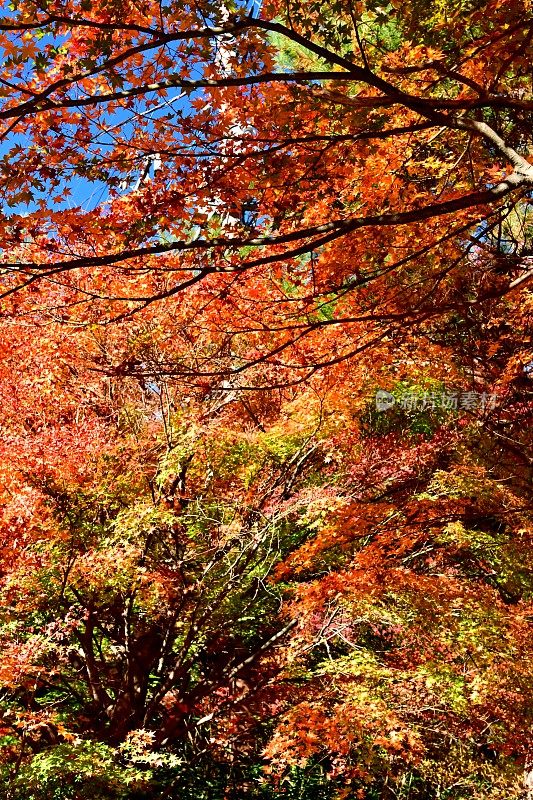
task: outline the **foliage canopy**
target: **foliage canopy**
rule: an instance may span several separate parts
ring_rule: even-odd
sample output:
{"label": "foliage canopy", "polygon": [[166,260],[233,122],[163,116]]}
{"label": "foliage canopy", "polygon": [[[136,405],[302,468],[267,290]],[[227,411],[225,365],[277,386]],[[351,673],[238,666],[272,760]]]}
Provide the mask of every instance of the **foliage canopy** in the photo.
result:
{"label": "foliage canopy", "polygon": [[263,2],[115,2],[108,0],[12,0],[0,17],[0,198],[0,500],[0,787],[7,800],[305,799],[328,800],[519,800],[532,797],[532,599],[532,193],[531,9],[525,0]]}

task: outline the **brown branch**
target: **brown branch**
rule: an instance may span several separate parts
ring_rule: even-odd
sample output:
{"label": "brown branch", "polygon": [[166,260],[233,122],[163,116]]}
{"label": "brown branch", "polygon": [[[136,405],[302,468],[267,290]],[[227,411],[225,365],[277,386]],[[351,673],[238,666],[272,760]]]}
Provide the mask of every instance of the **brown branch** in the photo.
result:
{"label": "brown branch", "polygon": [[[209,273],[237,272],[298,256],[354,231],[368,227],[385,227],[406,225],[493,203],[511,192],[526,182],[533,182],[533,167],[530,175],[512,173],[496,186],[490,189],[475,192],[450,200],[407,211],[336,220],[284,234],[240,239],[220,237],[190,241],[179,241],[127,250],[114,254],[70,259],[54,264],[31,262],[0,262],[0,268],[11,271],[42,271],[40,278],[85,267],[110,266],[139,257],[187,251],[203,251],[216,249],[235,250],[245,247],[256,247],[275,246],[315,237],[321,237],[295,249],[279,254],[274,254],[227,268],[215,267],[204,267],[201,271],[203,277]],[[178,286],[158,295],[159,299],[170,296],[198,279],[198,275]],[[140,302],[149,301],[151,297],[116,298]],[[12,293],[12,289],[4,293],[1,297]],[[190,272],[189,267],[180,271]]]}

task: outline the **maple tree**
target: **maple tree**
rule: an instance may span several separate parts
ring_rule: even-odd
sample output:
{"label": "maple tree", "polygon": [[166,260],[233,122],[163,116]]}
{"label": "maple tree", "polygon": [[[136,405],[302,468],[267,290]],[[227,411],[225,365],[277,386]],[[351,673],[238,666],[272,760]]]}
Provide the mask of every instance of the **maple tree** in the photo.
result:
{"label": "maple tree", "polygon": [[531,624],[531,279],[532,273],[531,8],[521,0],[446,3],[276,2],[121,3],[40,1],[10,3],[0,20],[2,151],[0,155],[1,336],[0,341],[1,607],[0,784],[9,800],[152,798],[521,798],[533,790]]}
{"label": "maple tree", "polygon": [[[0,115],[5,124],[2,193],[14,209],[3,229],[7,292],[52,282],[63,287],[62,313],[75,319],[124,317],[168,298],[184,346],[163,365],[169,373],[202,378],[238,373],[258,363],[287,364],[304,377],[312,369],[350,355],[399,329],[415,330],[429,316],[455,308],[463,301],[454,291],[456,261],[460,263],[514,213],[523,218],[531,184],[528,77],[531,18],[526,2],[492,3],[479,6],[460,3],[451,13],[428,9],[332,3],[326,16],[313,6],[265,4],[258,16],[253,8],[216,4],[127,7],[16,4],[3,26],[5,100]],[[507,282],[484,291],[508,291],[530,277],[528,249],[520,241],[491,248],[496,258],[504,256]],[[68,199],[82,180],[105,193],[102,201],[77,205]],[[418,267],[423,273],[418,293],[400,293]],[[280,65],[272,36],[281,39],[288,51]],[[342,325],[345,334],[335,337],[333,354],[328,340],[330,327]],[[143,361],[123,367],[143,372]],[[444,234],[443,220],[453,220]]]}

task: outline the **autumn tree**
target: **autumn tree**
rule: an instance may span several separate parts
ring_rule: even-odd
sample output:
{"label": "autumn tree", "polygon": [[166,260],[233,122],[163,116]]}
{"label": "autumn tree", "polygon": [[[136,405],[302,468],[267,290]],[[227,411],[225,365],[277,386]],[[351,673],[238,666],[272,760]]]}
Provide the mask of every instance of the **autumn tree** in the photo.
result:
{"label": "autumn tree", "polygon": [[2,151],[0,155],[2,286],[0,354],[1,594],[1,781],[9,800],[267,797],[519,799],[531,784],[531,380],[531,43],[533,19],[525,1],[378,4],[373,2],[284,3],[112,3],[47,1],[10,3],[0,22]]}
{"label": "autumn tree", "polygon": [[[271,684],[279,669],[272,653],[293,625],[277,621],[281,592],[267,581],[282,552],[290,552],[295,533],[287,522],[294,493],[315,452],[316,411],[301,416],[296,408],[285,426],[250,430],[221,415],[219,398],[197,410],[191,397],[181,399],[161,381],[143,389],[82,370],[90,348],[113,345],[97,333],[71,341],[73,361],[61,349],[62,327],[48,328],[29,346],[18,323],[4,325],[2,363],[5,387],[2,446],[3,509],[2,715],[5,780],[10,796],[50,797],[64,784],[65,797],[94,797],[95,787],[106,797],[124,796],[125,790],[149,786],[154,772],[180,773],[184,758],[210,745],[224,762],[236,747],[230,734],[236,726],[243,753],[255,751],[249,730],[258,714],[275,701]],[[9,386],[9,367],[28,370],[24,385]],[[216,717],[226,720],[215,737],[210,722]],[[244,402],[239,416],[262,414]]]}
{"label": "autumn tree", "polygon": [[[481,372],[470,385],[468,357],[458,360],[454,336],[464,340],[459,324],[444,343],[438,329],[413,343],[402,359],[390,360],[387,344],[353,362],[348,372],[343,362],[304,385],[264,393],[185,390],[162,376],[147,383],[94,368],[142,332],[132,326],[65,328],[63,323],[24,326],[16,315],[2,327],[2,669],[3,781],[12,798],[150,797],[199,796],[316,795],[435,797],[453,790],[455,797],[519,797],[529,750],[531,663],[528,629],[531,613],[531,477],[529,380],[512,354],[527,332],[527,319],[505,299],[497,301],[516,322],[511,332],[494,311],[489,322],[474,320],[483,336],[471,346]],[[389,391],[395,405],[380,412],[374,396],[378,386]],[[490,399],[482,402],[482,387],[493,375]],[[455,392],[457,405],[441,400]],[[482,362],[478,347],[490,350]]]}
{"label": "autumn tree", "polygon": [[[9,213],[3,226],[4,293],[52,284],[63,287],[59,314],[74,320],[121,318],[144,310],[158,300],[172,314],[182,342],[158,365],[168,373],[208,380],[267,363],[286,366],[301,377],[327,363],[353,355],[385,337],[416,331],[427,318],[454,312],[465,300],[455,287],[464,262],[484,244],[483,270],[497,269],[505,277],[469,303],[522,286],[531,276],[528,243],[521,242],[502,253],[493,236],[510,214],[527,217],[532,171],[529,161],[531,100],[528,71],[532,22],[528,3],[459,3],[443,12],[421,2],[413,6],[354,3],[264,5],[259,16],[253,7],[225,4],[68,5],[17,3],[2,23],[4,148],[2,190]],[[136,373],[150,371],[143,356],[119,367]]]}

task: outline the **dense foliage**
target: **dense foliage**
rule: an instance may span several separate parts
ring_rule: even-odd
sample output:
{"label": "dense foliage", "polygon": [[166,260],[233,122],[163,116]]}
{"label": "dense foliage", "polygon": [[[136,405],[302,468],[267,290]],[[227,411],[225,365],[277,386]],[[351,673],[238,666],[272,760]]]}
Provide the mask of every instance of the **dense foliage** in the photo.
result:
{"label": "dense foliage", "polygon": [[533,797],[532,344],[533,208],[531,59],[533,18],[526,0],[377,2],[275,0],[261,4],[86,0],[14,0],[1,12],[0,218],[0,794],[8,800],[273,800],[520,800]]}

